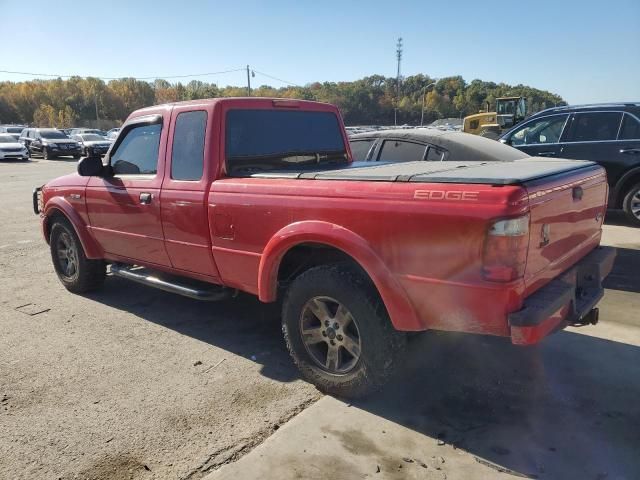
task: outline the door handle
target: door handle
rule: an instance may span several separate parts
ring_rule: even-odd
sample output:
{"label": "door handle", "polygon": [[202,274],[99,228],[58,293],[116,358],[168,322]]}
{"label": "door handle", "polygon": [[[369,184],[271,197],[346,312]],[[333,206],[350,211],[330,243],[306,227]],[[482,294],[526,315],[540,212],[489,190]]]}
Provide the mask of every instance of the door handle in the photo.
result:
{"label": "door handle", "polygon": [[620,149],[620,151],[618,152],[625,154],[640,154],[640,148],[629,148],[627,149]]}
{"label": "door handle", "polygon": [[152,199],[152,193],[142,192],[139,197],[140,199],[140,203],[143,204],[150,204]]}
{"label": "door handle", "polygon": [[545,152],[540,152],[536,155],[540,156],[544,156],[548,157],[552,156],[556,156],[558,154],[554,151],[549,151]]}

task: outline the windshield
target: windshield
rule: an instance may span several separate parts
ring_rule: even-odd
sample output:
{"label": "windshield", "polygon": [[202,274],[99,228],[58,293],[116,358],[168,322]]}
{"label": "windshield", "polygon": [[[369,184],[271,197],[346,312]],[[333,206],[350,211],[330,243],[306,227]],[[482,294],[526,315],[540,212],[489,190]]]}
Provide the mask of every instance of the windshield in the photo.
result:
{"label": "windshield", "polygon": [[331,112],[320,112],[281,110],[234,110],[227,113],[226,132],[226,158],[230,174],[244,174],[269,169],[298,169],[302,166],[320,166],[346,164],[348,160],[342,134],[337,117]]}
{"label": "windshield", "polygon": [[10,136],[6,135],[8,136],[0,136],[0,143],[17,143],[17,141],[14,137]]}
{"label": "windshield", "polygon": [[68,138],[63,132],[59,131],[40,131],[40,134],[42,138],[51,139],[66,139]]}
{"label": "windshield", "polygon": [[516,109],[516,101],[514,100],[510,100],[506,101],[499,101],[497,105],[497,114],[514,114]]}
{"label": "windshield", "polygon": [[84,140],[82,141],[102,141],[105,139],[99,135],[95,134],[84,134],[79,136]]}

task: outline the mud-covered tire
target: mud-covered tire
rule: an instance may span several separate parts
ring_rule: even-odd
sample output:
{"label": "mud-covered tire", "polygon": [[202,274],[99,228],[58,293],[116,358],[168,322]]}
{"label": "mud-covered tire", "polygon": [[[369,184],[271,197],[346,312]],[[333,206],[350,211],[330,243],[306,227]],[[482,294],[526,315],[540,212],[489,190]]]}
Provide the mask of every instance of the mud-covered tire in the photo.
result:
{"label": "mud-covered tire", "polygon": [[[59,279],[66,289],[74,293],[82,293],[97,289],[103,284],[106,273],[106,266],[104,260],[97,260],[87,259],[79,239],[70,223],[64,219],[56,219],[51,227],[50,242],[51,255],[54,268]],[[69,267],[72,262],[74,267]],[[64,249],[65,253],[60,252]]]}
{"label": "mud-covered tire", "polygon": [[623,210],[627,218],[632,225],[636,227],[640,227],[640,183],[637,183],[630,188],[627,192],[623,200]]}
{"label": "mud-covered tire", "polygon": [[[394,329],[382,301],[368,278],[354,267],[344,264],[315,267],[298,276],[287,290],[283,304],[282,327],[288,349],[303,378],[313,384],[321,391],[347,398],[363,397],[379,389],[391,377],[406,347],[406,335]],[[344,338],[339,338],[339,358],[344,359],[347,366],[352,362],[350,369],[336,373],[339,362],[332,368],[325,366],[321,367],[316,354],[310,348],[317,348],[321,353],[325,342],[327,350],[331,349],[327,335],[328,329],[322,332],[323,337],[313,345],[309,344],[313,327],[303,327],[310,312],[309,305],[321,298],[328,306],[326,312],[332,313],[335,321],[339,317],[348,318],[347,326],[343,328]],[[356,361],[342,342],[348,340],[353,351],[353,339],[357,340],[359,354]],[[319,322],[322,329],[323,323],[318,315],[312,314]],[[342,330],[338,327],[329,334],[334,335]],[[346,314],[337,314],[341,306]],[[307,340],[303,340],[303,329],[306,333]],[[331,311],[331,305],[337,305],[336,310]]]}

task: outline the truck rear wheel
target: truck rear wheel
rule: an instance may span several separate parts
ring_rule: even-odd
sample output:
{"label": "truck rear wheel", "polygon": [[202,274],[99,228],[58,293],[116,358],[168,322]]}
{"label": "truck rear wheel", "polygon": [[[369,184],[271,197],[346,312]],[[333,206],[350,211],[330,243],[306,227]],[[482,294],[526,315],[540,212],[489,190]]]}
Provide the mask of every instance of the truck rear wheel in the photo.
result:
{"label": "truck rear wheel", "polygon": [[51,255],[55,270],[60,280],[67,290],[76,293],[82,293],[99,288],[105,280],[106,268],[104,261],[87,259],[85,255],[80,241],[71,225],[65,220],[56,220],[51,229],[50,242]]}
{"label": "truck rear wheel", "polygon": [[380,388],[391,376],[406,345],[406,336],[393,328],[385,308],[373,287],[365,276],[347,265],[340,265],[314,267],[295,279],[288,290],[284,301],[282,318],[285,341],[293,359],[305,379],[325,392],[351,398],[364,396]]}
{"label": "truck rear wheel", "polygon": [[624,198],[623,203],[623,209],[625,213],[631,224],[637,227],[640,227],[640,183],[637,183],[630,188]]}

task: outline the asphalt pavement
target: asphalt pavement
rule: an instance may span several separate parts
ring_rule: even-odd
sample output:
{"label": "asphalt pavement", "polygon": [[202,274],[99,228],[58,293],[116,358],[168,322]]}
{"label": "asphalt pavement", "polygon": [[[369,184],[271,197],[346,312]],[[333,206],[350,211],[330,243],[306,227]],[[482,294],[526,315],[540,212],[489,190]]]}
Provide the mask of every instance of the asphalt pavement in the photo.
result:
{"label": "asphalt pavement", "polygon": [[31,206],[31,188],[75,169],[75,161],[39,161],[0,164],[0,400],[0,479],[116,479],[279,478],[547,478],[640,479],[640,230],[627,227],[621,215],[608,215],[603,242],[619,247],[619,256],[606,285],[599,326],[562,331],[533,348],[514,347],[503,339],[468,335],[433,333],[417,336],[410,344],[404,371],[393,383],[369,400],[351,403],[320,395],[312,386],[300,380],[282,342],[278,310],[246,296],[215,304],[201,303],[110,277],[101,291],[84,296],[71,295],[58,282]]}

